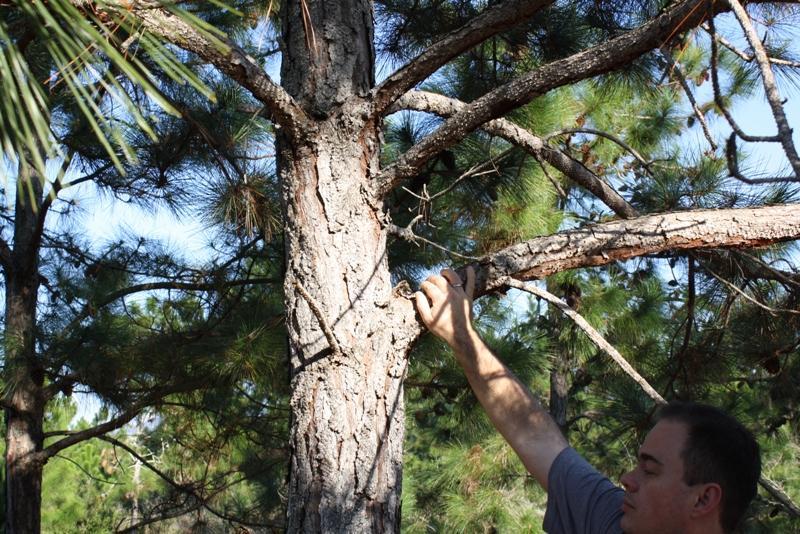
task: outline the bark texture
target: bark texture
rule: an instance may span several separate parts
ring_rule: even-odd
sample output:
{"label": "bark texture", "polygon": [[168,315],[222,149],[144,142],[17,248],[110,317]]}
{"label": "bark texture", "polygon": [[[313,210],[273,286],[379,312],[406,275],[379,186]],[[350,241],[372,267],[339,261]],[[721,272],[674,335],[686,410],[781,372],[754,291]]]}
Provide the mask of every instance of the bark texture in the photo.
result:
{"label": "bark texture", "polygon": [[5,404],[6,426],[6,507],[5,530],[8,534],[35,533],[40,531],[41,490],[43,463],[36,453],[42,449],[44,404],[43,388],[44,372],[35,352],[35,317],[39,284],[38,262],[39,220],[39,200],[41,196],[41,180],[24,167],[20,173],[15,212],[14,242],[8,263],[4,265],[5,293],[5,362],[8,383]]}
{"label": "bark texture", "polygon": [[394,311],[381,210],[376,208],[373,176],[378,172],[379,128],[368,119],[368,104],[361,98],[372,86],[372,33],[371,4],[366,1],[321,2],[287,3],[283,11],[285,55],[282,77],[283,85],[309,115],[317,119],[313,133],[302,140],[285,137],[279,141],[279,168],[285,212],[287,273],[285,283],[292,379],[291,469],[287,528],[288,532],[393,532],[399,530],[404,412],[402,381],[406,365],[405,355],[412,338],[394,335],[392,325],[414,319],[407,306],[399,318]]}

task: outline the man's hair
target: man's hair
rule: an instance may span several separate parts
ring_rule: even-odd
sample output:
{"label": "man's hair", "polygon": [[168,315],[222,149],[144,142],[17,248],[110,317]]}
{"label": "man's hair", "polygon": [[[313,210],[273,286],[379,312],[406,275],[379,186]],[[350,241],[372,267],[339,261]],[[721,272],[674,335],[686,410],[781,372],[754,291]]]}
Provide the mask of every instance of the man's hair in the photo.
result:
{"label": "man's hair", "polygon": [[718,408],[696,403],[674,401],[659,410],[658,419],[681,422],[687,425],[687,439],[681,454],[684,464],[683,480],[687,484],[718,483],[722,490],[720,513],[721,526],[726,533],[734,531],[756,493],[761,470],[760,449],[752,434],[737,420]]}

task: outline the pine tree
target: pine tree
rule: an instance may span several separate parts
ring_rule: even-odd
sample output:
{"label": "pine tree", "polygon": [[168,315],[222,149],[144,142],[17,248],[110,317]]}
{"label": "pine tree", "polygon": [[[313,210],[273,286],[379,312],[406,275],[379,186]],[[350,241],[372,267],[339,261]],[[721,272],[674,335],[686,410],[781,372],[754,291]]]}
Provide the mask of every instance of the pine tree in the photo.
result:
{"label": "pine tree", "polygon": [[[100,15],[135,20],[139,34],[167,40],[251,93],[261,107],[252,109],[274,126],[279,186],[272,193],[280,201],[285,255],[284,287],[292,383],[287,527],[289,531],[394,531],[398,530],[404,426],[403,381],[410,349],[421,333],[405,284],[392,276],[390,260],[403,262],[401,274],[439,267],[446,256],[439,253],[422,266],[395,252],[390,236],[443,246],[471,259],[478,272],[479,295],[506,290],[515,280],[530,280],[581,267],[597,267],[642,256],[699,255],[698,249],[763,246],[798,237],[797,210],[790,202],[800,166],[770,65],[792,68],[792,58],[778,57],[780,46],[767,49],[738,2],[705,4],[692,0],[667,3],[638,1],[552,3],[388,2],[374,3],[302,0],[279,5],[280,86],[270,78],[248,32],[210,38],[162,8],[143,1],[95,4]],[[733,125],[730,105],[750,79],[764,85],[778,134],[772,137],[787,157],[787,175],[757,176],[739,149],[754,138],[737,126],[725,143],[707,133],[691,151],[676,144],[680,133],[690,127],[702,132],[712,114]],[[417,130],[406,128],[408,147],[380,153],[387,116],[402,109],[438,116]],[[607,399],[616,421],[647,421],[633,416],[652,409],[652,402],[629,384]],[[575,101],[574,120],[540,131],[527,111],[559,97]],[[735,57],[719,47],[735,47],[713,23],[716,14],[733,10],[753,49]],[[524,161],[515,180],[493,180],[504,173],[483,174],[466,154],[480,152],[487,170],[514,145],[525,151],[506,155]],[[448,71],[460,79],[459,86],[435,93],[414,89],[429,81],[432,89]],[[560,232],[542,236],[539,229],[503,227],[502,219],[524,226],[537,219],[557,225]],[[767,8],[751,3],[768,22],[795,14],[791,5]],[[377,53],[402,66],[376,83]],[[714,88],[713,102],[696,104],[695,91],[708,77]],[[450,188],[467,203],[446,210],[437,194]],[[528,212],[515,202],[512,183],[539,208]],[[756,277],[784,277],[765,261]],[[673,312],[689,315],[691,290],[684,304],[674,304]],[[546,195],[536,183],[549,175],[554,185]],[[545,200],[562,195],[555,213]],[[217,24],[211,8],[201,14]],[[665,368],[681,360],[666,357]],[[672,385],[653,381],[669,393]]]}

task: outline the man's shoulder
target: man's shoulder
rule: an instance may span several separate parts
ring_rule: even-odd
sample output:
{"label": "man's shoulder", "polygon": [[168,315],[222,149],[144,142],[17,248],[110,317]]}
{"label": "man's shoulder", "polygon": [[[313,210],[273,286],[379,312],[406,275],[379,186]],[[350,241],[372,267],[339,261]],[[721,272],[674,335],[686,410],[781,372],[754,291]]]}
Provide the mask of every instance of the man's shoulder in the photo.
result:
{"label": "man's shoulder", "polygon": [[576,451],[569,446],[557,456],[552,465],[548,477],[548,503],[544,523],[545,530],[550,533],[620,533],[621,508],[624,491],[615,485],[604,475],[600,473]]}

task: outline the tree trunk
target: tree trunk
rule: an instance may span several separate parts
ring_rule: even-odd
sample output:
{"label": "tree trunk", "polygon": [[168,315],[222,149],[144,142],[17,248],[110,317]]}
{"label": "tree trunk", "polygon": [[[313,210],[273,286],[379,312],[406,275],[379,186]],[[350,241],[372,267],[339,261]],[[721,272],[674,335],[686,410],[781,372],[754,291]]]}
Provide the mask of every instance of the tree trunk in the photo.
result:
{"label": "tree trunk", "polygon": [[5,402],[6,428],[6,515],[5,531],[9,534],[24,533],[36,533],[40,531],[41,491],[43,462],[34,454],[42,449],[44,405],[43,388],[44,370],[35,353],[35,316],[39,284],[37,223],[40,210],[38,204],[41,197],[41,180],[21,165],[15,212],[14,245],[9,264],[3,266],[6,290],[5,344],[7,387]]}
{"label": "tree trunk", "polygon": [[[287,531],[292,532],[393,532],[399,530],[404,410],[402,382],[410,339],[394,335],[395,316],[386,251],[386,235],[372,177],[377,173],[380,142],[378,124],[368,121],[367,103],[357,97],[366,95],[373,83],[372,16],[370,2],[356,0],[336,2],[289,2],[283,4],[284,59],[281,82],[317,125],[304,139],[279,139],[278,155],[285,217],[287,271],[285,285],[292,379],[292,406],[291,455]],[[300,9],[308,7],[306,19]]]}
{"label": "tree trunk", "polygon": [[569,369],[563,362],[559,361],[554,363],[554,365],[550,372],[549,413],[561,430],[566,438],[567,433],[567,411],[569,390],[568,377]]}

